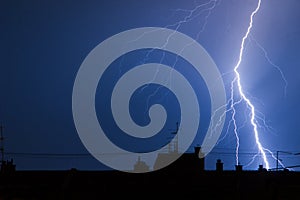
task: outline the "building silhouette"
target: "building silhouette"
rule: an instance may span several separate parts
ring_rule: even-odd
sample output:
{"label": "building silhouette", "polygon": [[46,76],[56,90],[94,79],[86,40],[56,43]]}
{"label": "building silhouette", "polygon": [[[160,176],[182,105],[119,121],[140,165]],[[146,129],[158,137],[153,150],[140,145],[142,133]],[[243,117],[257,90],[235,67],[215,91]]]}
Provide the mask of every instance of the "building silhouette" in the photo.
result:
{"label": "building silhouette", "polygon": [[138,159],[134,166],[134,168],[133,172],[137,173],[142,172],[148,172],[150,171],[150,167],[143,161],[142,162],[140,157],[138,157]]}
{"label": "building silhouette", "polygon": [[[84,171],[75,169],[56,171],[23,171],[15,170],[15,166],[12,161],[1,167],[0,180],[0,199],[82,199],[133,198],[159,198],[165,196],[169,198],[181,198],[188,199],[192,198],[207,199],[261,199],[265,200],[270,199],[298,199],[300,188],[300,173],[295,171],[289,171],[285,170],[277,171],[267,171],[261,164],[257,170],[249,171],[243,169],[242,165],[237,165],[235,170],[224,170],[222,161],[219,158],[216,162],[216,170],[205,170],[205,159],[200,156],[201,148],[196,146],[193,153],[185,153],[167,167],[146,173],[130,173],[113,170],[101,171]],[[148,166],[138,157],[134,169],[138,171],[148,169]],[[158,155],[156,162],[159,162],[168,155],[162,153]],[[6,166],[11,166],[13,170],[7,170]]]}

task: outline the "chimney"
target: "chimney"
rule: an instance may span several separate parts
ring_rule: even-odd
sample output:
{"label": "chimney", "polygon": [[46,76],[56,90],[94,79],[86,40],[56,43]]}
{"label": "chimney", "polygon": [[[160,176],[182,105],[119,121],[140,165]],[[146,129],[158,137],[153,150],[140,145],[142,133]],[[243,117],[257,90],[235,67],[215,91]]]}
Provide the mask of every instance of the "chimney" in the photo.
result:
{"label": "chimney", "polygon": [[196,146],[195,148],[194,146],[194,151],[196,155],[199,155],[199,153],[201,149],[201,147],[200,146]]}
{"label": "chimney", "polygon": [[237,165],[235,165],[236,172],[237,171],[239,172],[243,170],[243,166],[239,164]]}
{"label": "chimney", "polygon": [[263,169],[263,165],[259,165],[258,171],[267,171],[264,167]]}
{"label": "chimney", "polygon": [[217,159],[216,166],[216,171],[223,171],[223,164],[220,159]]}
{"label": "chimney", "polygon": [[198,162],[200,167],[200,171],[204,171],[205,169],[205,162],[204,155],[201,151],[201,147],[200,146],[196,146],[195,148],[194,146],[194,152],[197,159],[198,157],[199,161],[196,162]]}

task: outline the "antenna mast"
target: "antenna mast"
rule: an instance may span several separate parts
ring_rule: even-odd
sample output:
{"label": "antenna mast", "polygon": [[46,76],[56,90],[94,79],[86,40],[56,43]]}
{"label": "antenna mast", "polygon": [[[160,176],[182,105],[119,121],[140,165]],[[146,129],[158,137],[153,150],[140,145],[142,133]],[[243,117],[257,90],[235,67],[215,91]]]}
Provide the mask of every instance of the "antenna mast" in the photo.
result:
{"label": "antenna mast", "polygon": [[177,121],[176,124],[176,133],[174,134],[176,134],[175,138],[176,136],[175,145],[175,149],[174,149],[176,154],[177,152],[178,154],[178,134],[179,126]]}
{"label": "antenna mast", "polygon": [[0,143],[1,141],[0,145],[1,157],[1,164],[4,164],[4,142],[3,131],[3,127],[4,126],[0,125]]}
{"label": "antenna mast", "polygon": [[178,133],[177,135],[179,128],[179,124],[180,123],[176,122],[176,130],[170,133],[176,136],[173,137],[175,137],[173,143],[173,151],[172,151],[171,147],[171,143],[169,143],[169,153],[174,152],[172,153],[178,153]]}

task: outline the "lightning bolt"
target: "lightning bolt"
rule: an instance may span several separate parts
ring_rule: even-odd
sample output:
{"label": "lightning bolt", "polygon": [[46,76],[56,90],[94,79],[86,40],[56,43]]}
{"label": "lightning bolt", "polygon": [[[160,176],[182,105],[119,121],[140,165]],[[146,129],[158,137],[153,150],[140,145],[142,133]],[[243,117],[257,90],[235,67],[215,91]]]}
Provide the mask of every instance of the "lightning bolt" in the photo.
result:
{"label": "lightning bolt", "polygon": [[[262,114],[256,110],[254,105],[244,92],[243,87],[241,83],[241,77],[239,72],[239,68],[243,60],[244,51],[247,39],[251,39],[262,51],[266,59],[271,66],[278,70],[285,84],[284,91],[286,96],[287,81],[284,75],[279,66],[273,63],[269,57],[266,50],[251,36],[251,28],[252,30],[254,16],[257,14],[260,9],[261,5],[261,0],[259,0],[255,9],[251,14],[248,27],[242,39],[239,52],[238,60],[236,64],[233,69],[234,73],[234,78],[231,83],[231,87],[230,98],[228,102],[225,106],[230,105],[226,112],[221,116],[220,121],[223,116],[224,118],[226,113],[231,111],[232,114],[227,128],[227,131],[224,137],[229,133],[230,125],[233,125],[233,130],[236,140],[236,146],[235,150],[236,164],[239,164],[239,153],[240,141],[238,132],[241,127],[238,127],[236,116],[237,112],[236,107],[239,104],[244,102],[250,111],[250,122],[253,129],[254,138],[259,151],[252,159],[250,163],[251,164],[257,156],[261,156],[266,169],[270,169],[270,165],[267,158],[267,154],[270,154],[273,159],[277,159],[271,151],[263,146],[260,140],[259,135],[258,128],[260,127],[257,120],[262,120],[264,127],[270,128],[265,124],[265,120],[261,118],[258,114]],[[172,25],[166,27],[175,27],[175,31],[179,29],[183,23],[189,22],[199,16],[202,12],[207,11],[204,23],[197,35],[198,40],[199,36],[204,30],[208,21],[208,17],[209,17],[212,11],[220,2],[216,0],[211,0],[206,3],[197,6],[191,10],[176,9],[177,12],[181,11],[188,13],[184,19]],[[239,96],[238,99],[235,99],[235,88],[237,88]],[[283,163],[279,160],[279,164],[284,167]],[[209,6],[203,10],[202,8],[206,6]],[[175,61],[174,65],[177,63]],[[215,125],[218,126],[218,123]]]}
{"label": "lightning bolt", "polygon": [[[254,41],[256,45],[260,48],[269,64],[279,71],[280,74],[285,83],[284,91],[286,95],[287,81],[284,75],[279,66],[273,63],[269,57],[266,50],[255,40],[251,34],[251,30],[253,26],[253,20],[255,15],[259,12],[261,5],[262,0],[258,0],[255,10],[251,12],[250,19],[246,32],[242,38],[237,62],[233,69],[234,77],[231,82],[230,91],[230,98],[225,106],[225,107],[229,106],[225,113],[221,117],[219,121],[221,121],[221,118],[225,117],[226,113],[231,112],[231,117],[224,137],[219,140],[218,143],[225,138],[229,132],[231,124],[233,126],[233,130],[236,140],[235,154],[236,160],[236,164],[239,164],[239,151],[240,145],[239,132],[240,126],[238,126],[236,117],[237,113],[237,109],[236,106],[244,102],[250,111],[249,115],[252,128],[256,144],[258,149],[258,153],[254,156],[248,165],[254,162],[254,159],[259,156],[261,156],[266,169],[270,169],[270,165],[267,158],[267,154],[271,156],[275,160],[277,159],[271,151],[263,146],[260,140],[259,133],[258,129],[261,128],[258,120],[263,121],[263,127],[271,128],[265,124],[265,119],[259,116],[263,113],[258,112],[254,105],[244,91],[241,81],[241,77],[239,70],[241,64],[243,60],[245,46],[247,40]],[[200,5],[196,5],[193,9],[176,9],[175,11],[176,13],[181,12],[186,13],[185,17],[184,17],[176,23],[165,26],[165,28],[173,28],[175,32],[179,30],[183,24],[190,22],[198,17],[205,12],[204,22],[199,31],[196,37],[197,40],[203,31],[204,31],[208,21],[208,19],[215,7],[218,6],[221,1],[217,0],[210,0],[205,3]],[[146,108],[148,108],[148,104],[151,98],[159,91],[160,87],[159,87],[147,98]],[[148,59],[152,51],[156,50],[154,48],[148,52],[144,61]],[[168,44],[169,40],[172,36],[172,33],[168,38],[162,48]],[[169,78],[165,78],[167,83],[171,78],[172,74],[170,74]],[[173,69],[177,62],[177,57],[172,66]],[[238,97],[235,97],[235,92],[236,88],[238,93]],[[161,58],[161,62],[163,60],[165,55],[163,54]],[[145,85],[141,90],[145,89],[149,85]],[[279,160],[279,164],[284,167],[282,162]],[[157,73],[159,73],[159,65],[157,68]],[[214,125],[218,127],[218,122]],[[153,78],[153,81],[156,77],[156,74]],[[187,44],[186,46],[191,45]]]}
{"label": "lightning bolt", "polygon": [[[237,64],[234,67],[234,71],[235,77],[231,83],[231,96],[230,98],[231,102],[230,107],[232,110],[232,116],[231,120],[233,121],[234,127],[234,133],[236,137],[237,141],[236,152],[236,163],[238,164],[239,139],[237,128],[236,119],[236,111],[235,106],[241,102],[245,102],[247,106],[250,110],[250,121],[252,126],[256,144],[261,155],[266,169],[269,169],[270,167],[266,154],[266,151],[270,152],[272,152],[263,147],[262,143],[260,141],[258,130],[258,126],[256,118],[256,112],[255,107],[248,97],[246,95],[243,89],[241,82],[241,77],[239,71],[238,71],[243,59],[245,44],[246,39],[248,38],[252,28],[253,24],[253,19],[259,10],[261,5],[261,0],[258,0],[258,2],[257,6],[250,16],[250,21],[246,32],[242,39],[242,41],[240,47],[239,55]],[[237,101],[234,100],[234,87],[235,85],[238,89],[240,99]]]}

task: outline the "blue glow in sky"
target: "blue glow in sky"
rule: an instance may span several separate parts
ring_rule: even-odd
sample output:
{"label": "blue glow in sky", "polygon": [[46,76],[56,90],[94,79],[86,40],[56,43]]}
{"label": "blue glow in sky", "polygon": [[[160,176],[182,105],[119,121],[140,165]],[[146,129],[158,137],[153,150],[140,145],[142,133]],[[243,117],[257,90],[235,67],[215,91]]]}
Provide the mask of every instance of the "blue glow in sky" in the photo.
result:
{"label": "blue glow in sky", "polygon": [[[107,168],[89,154],[81,142],[76,131],[72,116],[72,89],[76,74],[83,60],[94,47],[109,37],[122,31],[134,28],[152,26],[176,28],[176,24],[186,18],[194,8],[208,2],[203,0],[195,1],[140,1],[136,0],[124,1],[35,1],[2,1],[0,6],[1,26],[0,121],[4,128],[6,159],[14,158],[17,169],[68,169],[74,167],[80,169],[103,169]],[[243,61],[239,69],[244,90],[255,106],[261,117],[265,119],[266,127],[260,119],[259,131],[262,145],[274,152],[283,151],[295,153],[300,152],[299,102],[300,48],[300,2],[296,0],[263,0],[259,13],[255,16],[251,36],[251,40],[247,40]],[[238,58],[240,44],[249,22],[249,17],[257,4],[256,0],[220,0],[212,10],[207,9],[211,4],[201,7],[193,13],[187,22],[181,24],[178,30],[197,40],[208,52],[215,62],[223,76],[226,92],[230,95],[230,83],[234,75],[233,70]],[[263,161],[258,155],[252,164],[250,159],[258,152],[249,122],[250,116],[244,105],[239,105],[238,110],[240,145],[240,162],[248,169],[256,169]],[[226,135],[226,125],[218,144],[206,158],[206,169],[214,169],[216,160],[220,158],[224,163],[224,169],[234,169],[236,139],[230,126]],[[189,65],[180,59],[175,67],[195,82],[199,81],[201,115],[199,134],[193,145],[200,143],[208,123],[210,106],[207,93],[201,77],[193,76],[193,71],[183,70],[180,66]],[[167,123],[165,130],[174,129],[178,114],[176,110],[176,101],[167,90],[161,90],[149,104],[159,102],[168,104],[172,118]],[[147,117],[143,118],[143,102],[147,101],[147,97],[156,86],[152,85],[142,96],[138,91],[134,96],[133,105],[142,106],[132,113],[138,124],[147,124]],[[281,153],[280,157],[285,166],[300,165],[300,156]],[[140,63],[139,56],[143,56],[143,52],[138,52],[134,55],[129,55],[121,61],[124,67]],[[172,64],[174,55],[166,55],[165,64]],[[155,52],[149,59],[153,61],[158,60],[160,52]],[[108,73],[107,78],[113,81],[119,74],[114,75],[113,71]],[[279,66],[288,84],[287,88],[281,73],[273,65]],[[268,156],[271,168],[275,167],[275,160]],[[96,109],[101,109],[102,105],[96,104]],[[126,142],[127,148],[132,147]],[[116,61],[115,66],[121,64]],[[267,52],[267,59],[264,50]]]}

